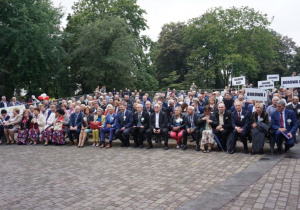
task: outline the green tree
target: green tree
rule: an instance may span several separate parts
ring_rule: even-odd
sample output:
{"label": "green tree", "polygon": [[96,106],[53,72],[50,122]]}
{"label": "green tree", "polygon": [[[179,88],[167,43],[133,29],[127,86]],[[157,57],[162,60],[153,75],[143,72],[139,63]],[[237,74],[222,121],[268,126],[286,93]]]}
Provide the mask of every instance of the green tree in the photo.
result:
{"label": "green tree", "polygon": [[[152,65],[151,58],[148,52],[154,45],[152,41],[146,36],[140,36],[140,32],[148,27],[147,26],[146,21],[143,16],[146,12],[137,5],[135,0],[80,0],[73,5],[74,14],[68,16],[69,21],[66,30],[68,39],[66,39],[66,49],[71,55],[78,49],[78,39],[83,36],[84,36],[81,31],[83,25],[87,25],[91,23],[109,18],[118,18],[124,22],[127,25],[126,30],[131,35],[129,41],[134,40],[134,50],[131,48],[133,54],[130,55],[130,59],[127,63],[133,61],[134,63],[130,74],[126,75],[127,71],[120,71],[119,77],[127,78],[129,83],[125,87],[140,88],[151,90],[158,84],[152,73],[153,69]],[[91,91],[91,87],[87,88],[85,79],[81,76],[76,76],[76,74],[81,73],[77,61],[70,58],[68,63],[71,69],[73,79],[79,84],[83,85],[83,93],[87,93]],[[101,75],[99,75],[98,84],[106,84],[108,88],[115,87],[125,88],[120,85],[122,84],[115,85],[111,80],[103,81]],[[95,50],[93,45],[89,45],[91,51]],[[103,61],[99,60],[97,61],[100,63]],[[122,50],[126,54],[128,53]],[[124,55],[125,58],[128,55]],[[98,59],[102,59],[100,56]]]}
{"label": "green tree", "polygon": [[28,95],[33,94],[39,94],[43,92],[51,93],[51,96],[58,96],[57,87],[60,83],[59,72],[63,68],[61,64],[65,56],[65,52],[61,44],[60,20],[63,14],[60,8],[55,8],[52,4],[50,0],[42,0],[38,1],[30,0],[2,0],[0,4],[0,67],[3,71],[1,73],[4,89],[4,93],[9,97],[16,93],[20,93],[23,89],[28,91]]}
{"label": "green tree", "polygon": [[78,70],[71,75],[78,81],[81,81],[81,87],[83,92],[92,92],[101,80],[102,84],[106,84],[109,89],[113,87],[120,88],[131,86],[134,82],[132,75],[136,73],[136,68],[134,64],[133,57],[136,54],[135,49],[136,51],[134,40],[128,30],[128,26],[122,19],[115,17],[107,17],[87,24],[80,29],[81,33],[77,35],[79,40],[75,43],[77,47],[70,55],[74,65],[78,67]]}
{"label": "green tree", "polygon": [[181,22],[177,22],[179,23],[174,23],[166,24],[162,27],[162,31],[160,33],[158,41],[158,48],[156,60],[156,77],[160,84],[160,88],[165,88],[171,84],[166,79],[171,73],[175,72],[178,76],[176,80],[172,79],[173,83],[180,83],[184,78],[184,77],[188,72],[188,67],[186,63],[186,59],[189,54],[189,47],[183,43],[184,31],[186,27],[185,23]]}
{"label": "green tree", "polygon": [[277,56],[274,46],[276,43],[274,38],[268,29],[271,22],[266,15],[247,7],[237,8],[233,7],[229,9],[215,8],[209,10],[199,18],[195,18],[189,21],[185,34],[184,41],[192,47],[190,56],[188,58],[188,63],[191,68],[189,79],[202,78],[202,85],[206,87],[213,87],[220,88],[228,84],[230,76],[236,76],[245,75],[248,81],[252,82],[258,79],[259,72],[263,69],[271,70],[271,63]]}

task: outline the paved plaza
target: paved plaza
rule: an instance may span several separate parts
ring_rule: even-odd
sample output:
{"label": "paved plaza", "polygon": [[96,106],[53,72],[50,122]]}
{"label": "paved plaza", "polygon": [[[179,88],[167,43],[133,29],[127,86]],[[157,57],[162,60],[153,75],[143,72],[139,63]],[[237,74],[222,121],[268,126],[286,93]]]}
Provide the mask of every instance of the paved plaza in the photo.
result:
{"label": "paved plaza", "polygon": [[80,149],[74,146],[51,146],[45,147],[41,145],[36,146],[0,145],[0,152],[1,163],[0,176],[1,187],[0,196],[0,209],[178,209],[269,209],[300,209],[299,193],[300,173],[300,162],[298,158],[298,144],[293,148],[290,154],[284,155],[265,156],[257,155],[253,156],[239,152],[233,155],[215,151],[208,154],[194,151],[192,147],[185,151],[175,149],[175,145],[170,145],[171,150],[166,151],[157,147],[151,150],[130,148],[120,148],[118,143],[112,149],[101,149],[88,145]]}

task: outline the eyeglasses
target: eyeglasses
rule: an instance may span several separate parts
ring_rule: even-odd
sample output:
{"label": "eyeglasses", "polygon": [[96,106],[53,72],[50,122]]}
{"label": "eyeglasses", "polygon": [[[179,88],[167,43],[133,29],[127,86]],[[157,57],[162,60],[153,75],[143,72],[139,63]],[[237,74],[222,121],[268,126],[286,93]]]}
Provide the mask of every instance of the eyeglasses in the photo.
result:
{"label": "eyeglasses", "polygon": [[153,107],[156,108],[160,108],[157,106]]}

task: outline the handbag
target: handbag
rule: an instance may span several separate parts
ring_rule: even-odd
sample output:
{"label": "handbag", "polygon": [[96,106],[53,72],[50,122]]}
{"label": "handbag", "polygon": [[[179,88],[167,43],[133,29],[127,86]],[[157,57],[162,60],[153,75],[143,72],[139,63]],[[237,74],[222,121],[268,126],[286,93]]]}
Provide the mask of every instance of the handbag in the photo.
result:
{"label": "handbag", "polygon": [[54,131],[61,131],[62,129],[63,123],[61,122],[56,122],[54,125]]}
{"label": "handbag", "polygon": [[89,122],[91,130],[92,129],[100,129],[101,123],[100,121],[95,121],[97,122],[90,121],[92,122]]}

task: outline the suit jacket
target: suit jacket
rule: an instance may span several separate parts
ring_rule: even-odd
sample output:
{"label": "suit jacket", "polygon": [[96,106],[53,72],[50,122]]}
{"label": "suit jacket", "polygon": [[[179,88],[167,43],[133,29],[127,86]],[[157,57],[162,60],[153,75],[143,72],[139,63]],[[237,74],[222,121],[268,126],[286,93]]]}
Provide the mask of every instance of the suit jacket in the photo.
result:
{"label": "suit jacket", "polygon": [[[217,120],[216,119],[215,115],[214,113],[210,113],[210,115],[209,119],[213,121],[212,122],[208,124],[213,128],[211,129],[215,129],[215,127],[219,125]],[[205,126],[206,122],[206,120],[202,120],[203,117],[205,117],[205,112],[204,114],[200,114],[198,118],[198,123],[200,128]]]}
{"label": "suit jacket", "polygon": [[[284,118],[285,124],[285,128],[286,128],[288,132],[292,133],[295,138],[296,129],[297,131],[298,127],[298,122],[295,114],[292,110],[286,109],[284,110],[285,114],[285,120]],[[280,114],[277,110],[271,114],[271,126],[273,130],[276,130],[281,127],[280,118]],[[291,122],[288,122],[289,121]]]}
{"label": "suit jacket", "polygon": [[71,117],[69,123],[70,126],[75,127],[77,126],[77,129],[80,129],[81,127],[81,120],[83,116],[83,113],[81,112],[80,111],[76,120],[76,114],[75,112],[71,114]]}
{"label": "suit jacket", "polygon": [[[141,120],[141,125],[145,127],[145,129],[148,129],[149,125],[149,114],[147,112],[143,111],[142,113]],[[133,118],[133,126],[137,126],[138,122],[138,113],[136,113],[138,112],[134,113]]]}
{"label": "suit jacket", "polygon": [[250,130],[250,128],[251,124],[250,126],[251,117],[250,113],[246,110],[243,110],[242,108],[241,116],[241,120],[239,120],[237,111],[234,111],[231,115],[231,121],[233,129],[235,129],[235,127],[241,127],[245,132],[246,130],[246,132]]}
{"label": "suit jacket", "polygon": [[[178,120],[175,114],[174,114],[169,122],[169,129],[170,127],[172,131],[174,127],[178,127],[176,125]],[[185,128],[185,122],[184,117],[181,113],[179,120],[180,124],[180,130]]]}
{"label": "suit jacket", "polygon": [[126,110],[125,112],[125,116],[123,118],[123,115],[121,111],[120,111],[117,113],[116,126],[117,129],[121,129],[123,127],[128,128],[132,127],[133,119],[133,114],[130,110]]}
{"label": "suit jacket", "polygon": [[5,102],[1,100],[0,103],[0,108],[4,108],[5,107],[4,105],[6,102],[7,107],[9,107],[9,103],[10,102],[6,101]]}
{"label": "suit jacket", "polygon": [[12,100],[9,104],[9,106],[17,106],[22,104],[18,101],[15,102],[15,104]]}
{"label": "suit jacket", "polygon": [[117,125],[115,125],[116,123],[117,114],[116,113],[112,113],[112,115],[108,114],[106,115],[104,124],[103,125],[104,128],[106,128],[107,124],[113,125],[111,126],[113,127]]}
{"label": "suit jacket", "polygon": [[[262,122],[268,125],[270,124],[269,119],[268,113],[267,113],[264,111],[262,111],[260,119],[260,122]],[[257,112],[253,112],[251,116],[251,124],[258,122],[258,116]]]}
{"label": "suit jacket", "polygon": [[[226,130],[232,130],[231,117],[231,113],[227,111],[225,111],[223,117],[224,124],[222,126],[223,129]],[[219,112],[217,112],[216,111],[215,116],[217,123],[217,127],[220,124],[219,119]]]}
{"label": "suit jacket", "polygon": [[[186,129],[191,128],[191,122],[190,115],[188,114],[186,114],[184,118],[185,122],[183,123],[185,123],[185,127]],[[194,125],[197,129],[198,127],[198,117],[199,115],[195,113],[194,112],[193,119]]]}
{"label": "suit jacket", "polygon": [[[32,120],[33,120],[34,119],[36,124],[38,125],[39,132],[41,133],[44,129],[46,125],[46,119],[44,115],[39,113],[38,116],[33,118]],[[31,122],[32,124],[33,122],[31,121]]]}
{"label": "suit jacket", "polygon": [[154,111],[154,109],[150,107],[148,111],[145,107],[143,111],[148,113],[150,117],[151,113],[155,112]]}
{"label": "suit jacket", "polygon": [[[162,128],[167,128],[168,124],[168,121],[166,113],[165,113],[161,111],[159,113],[159,127]],[[156,118],[156,114],[155,112],[150,115],[149,126],[152,131],[155,127]]]}
{"label": "suit jacket", "polygon": [[295,112],[293,113],[295,113],[298,120],[298,125],[300,122],[300,104],[297,104],[295,108],[294,108],[292,103],[288,105],[287,104],[286,108],[291,110]]}

